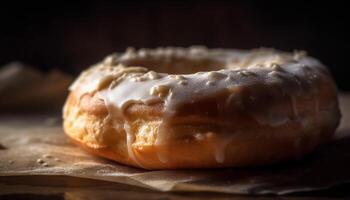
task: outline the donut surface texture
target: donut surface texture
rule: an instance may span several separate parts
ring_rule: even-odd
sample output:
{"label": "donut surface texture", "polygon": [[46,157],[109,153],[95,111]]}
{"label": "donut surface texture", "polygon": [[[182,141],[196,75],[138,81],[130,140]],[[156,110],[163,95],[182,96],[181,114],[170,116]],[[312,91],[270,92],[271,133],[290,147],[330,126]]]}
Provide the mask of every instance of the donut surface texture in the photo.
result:
{"label": "donut surface texture", "polygon": [[70,93],[63,109],[64,127],[65,133],[75,142],[91,153],[128,165],[148,169],[208,168],[264,165],[298,158],[313,151],[317,147],[331,138],[340,120],[336,86],[326,67],[317,60],[308,56],[303,52],[288,53],[270,49],[242,50],[220,49],[207,49],[203,47],[182,48],[130,49],[121,55],[117,53],[107,57],[101,62],[84,71],[70,87]]}

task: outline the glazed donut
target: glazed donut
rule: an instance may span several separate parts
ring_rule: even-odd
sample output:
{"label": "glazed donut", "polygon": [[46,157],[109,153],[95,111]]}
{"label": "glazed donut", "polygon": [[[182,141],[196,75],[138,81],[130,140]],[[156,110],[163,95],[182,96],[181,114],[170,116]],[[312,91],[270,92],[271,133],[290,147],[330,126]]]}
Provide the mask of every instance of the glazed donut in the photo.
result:
{"label": "glazed donut", "polygon": [[204,47],[182,48],[130,49],[122,54],[112,54],[99,63],[84,71],[70,87],[70,93],[63,109],[64,127],[65,133],[75,142],[91,153],[128,165],[148,169],[208,168],[264,165],[298,158],[311,152],[317,147],[331,138],[340,120],[336,86],[325,66],[315,59],[307,56],[304,52],[287,53],[271,49],[241,50],[219,49],[208,49]]}

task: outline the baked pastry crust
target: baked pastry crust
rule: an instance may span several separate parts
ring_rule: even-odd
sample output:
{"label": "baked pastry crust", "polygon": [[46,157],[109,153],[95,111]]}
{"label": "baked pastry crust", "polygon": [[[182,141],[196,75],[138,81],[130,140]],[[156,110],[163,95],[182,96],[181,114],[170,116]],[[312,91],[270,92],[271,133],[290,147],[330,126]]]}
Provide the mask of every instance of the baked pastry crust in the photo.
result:
{"label": "baked pastry crust", "polygon": [[200,47],[189,48],[169,48],[130,50],[123,54],[115,54],[108,57],[102,62],[83,72],[71,87],[71,92],[64,107],[64,130],[70,138],[91,153],[128,165],[149,169],[204,168],[263,165],[298,158],[312,151],[317,147],[331,138],[339,122],[340,115],[335,84],[326,68],[318,61],[299,52],[292,54],[269,49],[246,51],[214,49],[210,50]]}

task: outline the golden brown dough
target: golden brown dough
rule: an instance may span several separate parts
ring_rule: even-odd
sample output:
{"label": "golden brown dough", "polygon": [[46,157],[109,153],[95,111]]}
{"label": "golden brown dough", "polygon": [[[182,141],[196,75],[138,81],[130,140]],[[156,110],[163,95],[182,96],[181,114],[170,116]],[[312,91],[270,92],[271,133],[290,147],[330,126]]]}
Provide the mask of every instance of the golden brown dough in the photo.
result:
{"label": "golden brown dough", "polygon": [[108,57],[102,62],[85,71],[71,87],[71,91],[64,108],[64,128],[67,135],[89,152],[129,165],[149,169],[202,168],[263,165],[297,158],[310,152],[331,137],[339,122],[340,115],[335,85],[326,68],[316,60],[301,53],[286,53],[268,49],[245,51],[216,49],[210,50],[204,48],[193,47],[189,48],[161,48],[152,50],[144,49],[138,51],[130,50],[123,54],[115,54]]}

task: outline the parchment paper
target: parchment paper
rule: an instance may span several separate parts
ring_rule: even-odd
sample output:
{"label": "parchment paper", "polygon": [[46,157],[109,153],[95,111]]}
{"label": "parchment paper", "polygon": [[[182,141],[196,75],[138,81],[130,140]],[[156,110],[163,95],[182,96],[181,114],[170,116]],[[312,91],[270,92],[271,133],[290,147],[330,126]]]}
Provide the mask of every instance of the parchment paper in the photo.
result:
{"label": "parchment paper", "polygon": [[327,145],[323,146],[320,150],[300,161],[287,163],[281,165],[247,169],[237,168],[202,170],[198,169],[192,170],[169,170],[147,171],[126,166],[90,155],[73,145],[63,133],[59,118],[40,116],[8,117],[0,119],[0,176],[27,175],[62,175],[123,183],[161,191],[206,191],[241,194],[279,194],[324,189],[346,182],[350,181],[350,136],[350,131],[340,130],[337,134],[340,138]]}

